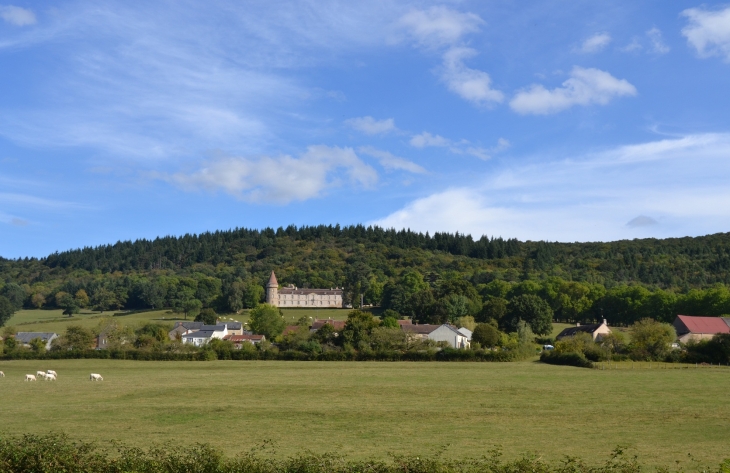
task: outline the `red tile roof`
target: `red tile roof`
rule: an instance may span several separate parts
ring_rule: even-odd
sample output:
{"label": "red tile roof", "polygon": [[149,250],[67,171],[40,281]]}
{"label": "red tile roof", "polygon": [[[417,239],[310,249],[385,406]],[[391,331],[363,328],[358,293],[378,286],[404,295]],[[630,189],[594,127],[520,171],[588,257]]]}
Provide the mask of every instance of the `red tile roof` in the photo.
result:
{"label": "red tile roof", "polygon": [[346,321],[338,320],[327,319],[325,320],[315,320],[312,324],[311,328],[314,330],[317,330],[323,326],[323,325],[328,324],[333,326],[335,330],[341,330],[345,328]]}
{"label": "red tile roof", "polygon": [[705,334],[730,333],[730,328],[726,322],[720,317],[708,317],[692,316],[678,315],[677,318],[681,323],[690,333]]}
{"label": "red tile roof", "polygon": [[274,271],[272,270],[270,278],[267,284],[267,287],[278,287],[278,282],[275,275]]}
{"label": "red tile roof", "polygon": [[286,335],[290,333],[297,332],[301,326],[297,325],[288,325],[290,326],[286,326],[282,333],[282,335]]}
{"label": "red tile roof", "polygon": [[397,322],[399,326],[408,325],[412,325],[412,320],[410,319],[406,319],[408,320],[398,320]]}
{"label": "red tile roof", "polygon": [[228,335],[224,337],[224,340],[228,340],[232,342],[255,341],[259,341],[263,340],[264,336],[262,335]]}

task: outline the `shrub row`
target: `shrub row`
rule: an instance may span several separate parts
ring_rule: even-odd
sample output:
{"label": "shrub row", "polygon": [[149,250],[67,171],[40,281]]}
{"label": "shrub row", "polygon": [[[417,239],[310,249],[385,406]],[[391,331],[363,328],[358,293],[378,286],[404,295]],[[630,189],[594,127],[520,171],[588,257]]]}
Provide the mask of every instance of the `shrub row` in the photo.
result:
{"label": "shrub row", "polygon": [[[113,449],[102,449],[93,444],[72,441],[63,434],[25,435],[0,438],[0,471],[11,473],[118,473],[127,472],[150,473],[359,473],[624,473],[639,473],[647,468],[633,457],[626,455],[620,447],[615,449],[603,464],[590,465],[577,458],[569,457],[559,462],[549,463],[536,456],[527,456],[511,461],[502,460],[499,450],[493,450],[487,455],[477,459],[448,460],[438,456],[394,456],[386,461],[351,461],[332,454],[318,454],[309,452],[283,459],[262,456],[260,448],[233,458],[224,456],[221,452],[207,445],[197,445],[189,447],[153,447],[146,449],[135,448],[116,443]],[[730,469],[730,460],[726,460],[717,468],[702,468],[697,471],[727,473]]]}
{"label": "shrub row", "polygon": [[9,352],[0,356],[0,360],[46,360],[69,359],[113,359],[151,361],[208,361],[220,359],[227,360],[274,360],[297,361],[442,361],[505,362],[514,361],[519,358],[514,352],[504,351],[460,350],[446,348],[439,351],[374,351],[370,352],[360,351],[328,351],[313,354],[294,350],[281,351],[271,350],[226,350],[216,351],[208,349],[191,352],[177,352],[134,350],[67,350],[36,352],[26,350]]}

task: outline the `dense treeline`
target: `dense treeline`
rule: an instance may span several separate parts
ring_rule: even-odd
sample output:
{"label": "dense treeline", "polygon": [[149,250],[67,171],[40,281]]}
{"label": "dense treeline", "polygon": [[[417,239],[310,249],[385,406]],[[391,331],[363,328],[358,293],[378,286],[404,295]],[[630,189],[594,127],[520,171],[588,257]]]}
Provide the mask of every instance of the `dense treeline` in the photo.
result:
{"label": "dense treeline", "polygon": [[650,239],[601,243],[553,243],[482,237],[476,241],[470,235],[440,233],[432,234],[361,226],[331,226],[243,229],[136,241],[56,253],[40,259],[0,260],[0,321],[13,308],[63,308],[70,316],[84,306],[100,310],[168,308],[192,316],[207,307],[222,312],[237,312],[263,301],[263,287],[271,271],[275,269],[280,283],[308,287],[345,287],[345,301],[357,307],[362,296],[365,305],[376,305],[425,322],[444,322],[468,315],[482,321],[495,320],[511,332],[519,318],[543,318],[548,312],[560,321],[587,321],[605,318],[612,324],[628,325],[647,316],[669,322],[678,312],[690,315],[730,315],[730,233],[693,238]]}
{"label": "dense treeline", "polygon": [[[536,454],[512,460],[503,459],[498,449],[478,458],[462,458],[451,460],[439,455],[393,456],[387,460],[352,461],[331,453],[323,454],[308,452],[287,458],[275,458],[262,454],[260,447],[235,457],[227,457],[220,451],[209,445],[175,446],[155,446],[144,449],[127,446],[117,441],[107,450],[91,443],[77,442],[62,434],[53,433],[45,435],[8,436],[0,439],[0,470],[12,473],[55,473],[61,471],[69,473],[115,473],[119,472],[160,473],[216,472],[221,473],[353,473],[361,472],[386,473],[562,473],[638,473],[648,468],[621,448],[616,448],[602,464],[588,463],[572,456],[555,463],[549,463]],[[718,468],[691,466],[698,471],[708,472],[712,471],[725,472],[730,468],[730,460],[725,460]]]}

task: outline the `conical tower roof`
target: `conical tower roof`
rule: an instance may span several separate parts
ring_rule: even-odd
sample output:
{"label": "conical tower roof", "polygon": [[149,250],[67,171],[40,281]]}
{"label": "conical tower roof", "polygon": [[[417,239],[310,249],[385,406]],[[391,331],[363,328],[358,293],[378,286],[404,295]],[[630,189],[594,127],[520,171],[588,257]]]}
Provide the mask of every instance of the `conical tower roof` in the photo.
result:
{"label": "conical tower roof", "polygon": [[270,278],[267,284],[267,287],[278,287],[278,282],[275,275],[274,271],[272,270]]}

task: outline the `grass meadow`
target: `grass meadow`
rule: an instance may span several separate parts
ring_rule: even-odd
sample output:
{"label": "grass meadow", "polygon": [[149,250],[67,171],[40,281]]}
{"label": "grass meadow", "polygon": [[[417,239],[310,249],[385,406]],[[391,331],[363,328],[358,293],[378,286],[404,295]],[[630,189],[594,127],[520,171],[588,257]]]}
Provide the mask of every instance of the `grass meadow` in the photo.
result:
{"label": "grass meadow", "polygon": [[[20,310],[4,325],[14,327],[18,331],[51,332],[62,334],[70,324],[80,325],[92,329],[96,328],[103,317],[110,317],[119,312],[109,311],[102,313],[95,311],[84,310],[72,317],[64,316],[61,309],[51,310],[37,310]],[[114,316],[116,320],[125,325],[139,326],[150,322],[168,324],[171,329],[174,321],[184,320],[184,316],[166,309],[162,310],[134,313]],[[288,324],[295,324],[300,317],[313,318],[332,318],[338,320],[345,320],[351,309],[281,309]],[[248,310],[244,310],[241,314],[221,314],[224,320],[248,322]]]}
{"label": "grass meadow", "polygon": [[[113,438],[134,445],[187,445],[205,441],[232,455],[273,440],[272,454],[283,456],[309,449],[317,453],[336,452],[352,459],[383,458],[390,453],[429,455],[444,449],[446,457],[479,456],[499,444],[508,459],[533,451],[552,461],[572,454],[593,462],[604,460],[616,445],[626,445],[647,465],[672,467],[675,460],[687,461],[688,452],[704,464],[713,465],[730,456],[730,404],[725,401],[730,387],[730,369],[638,370],[596,370],[546,365],[535,362],[505,363],[429,363],[225,361],[205,362],[137,362],[110,360],[0,361],[5,378],[0,378],[0,433],[44,433],[61,430],[76,438],[104,442]],[[59,371],[58,382],[23,382],[24,374],[47,369]],[[104,382],[88,381],[90,371],[103,374]]]}

